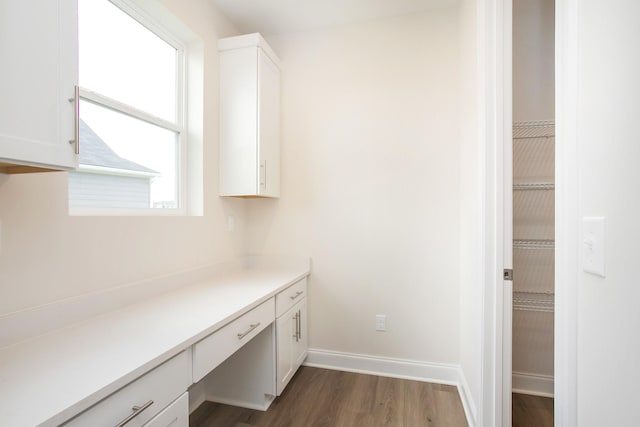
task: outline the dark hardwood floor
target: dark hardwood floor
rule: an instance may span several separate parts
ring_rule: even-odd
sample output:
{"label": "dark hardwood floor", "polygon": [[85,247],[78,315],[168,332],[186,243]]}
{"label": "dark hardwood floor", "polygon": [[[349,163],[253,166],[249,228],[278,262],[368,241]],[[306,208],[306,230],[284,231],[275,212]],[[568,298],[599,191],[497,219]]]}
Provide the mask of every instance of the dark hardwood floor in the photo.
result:
{"label": "dark hardwood floor", "polygon": [[274,401],[268,411],[259,411],[206,402],[190,416],[190,427],[317,427],[394,426],[401,427],[438,426],[467,426],[465,415],[456,387],[450,386],[307,367],[301,367],[281,396]]}
{"label": "dark hardwood floor", "polygon": [[550,398],[513,393],[512,408],[512,423],[513,427],[552,427],[554,424],[554,400]]}

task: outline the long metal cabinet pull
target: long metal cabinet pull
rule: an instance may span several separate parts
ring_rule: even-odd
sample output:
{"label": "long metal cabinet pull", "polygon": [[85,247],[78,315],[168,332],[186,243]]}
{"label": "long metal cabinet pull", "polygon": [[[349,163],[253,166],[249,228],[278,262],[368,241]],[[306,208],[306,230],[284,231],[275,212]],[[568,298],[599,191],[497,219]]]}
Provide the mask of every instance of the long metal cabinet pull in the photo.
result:
{"label": "long metal cabinet pull", "polygon": [[294,339],[295,337],[297,343],[298,339],[298,313],[296,313],[294,317],[295,323],[295,329],[293,337]]}
{"label": "long metal cabinet pull", "polygon": [[80,116],[79,118],[80,112],[79,104],[80,100],[80,89],[77,84],[74,89],[74,97],[69,99],[69,103],[74,103],[75,119],[75,123],[74,140],[69,141],[70,144],[75,143],[75,154],[80,154]]}
{"label": "long metal cabinet pull", "polygon": [[260,186],[266,189],[267,181],[267,162],[265,159],[264,161],[260,163]]}
{"label": "long metal cabinet pull", "polygon": [[305,292],[301,291],[297,291],[295,295],[294,296],[290,296],[291,301],[292,300],[294,300]]}
{"label": "long metal cabinet pull", "polygon": [[150,400],[141,406],[133,406],[132,409],[134,412],[115,426],[116,427],[121,427],[125,425],[139,415],[145,410],[151,406],[154,402],[153,400]]}
{"label": "long metal cabinet pull", "polygon": [[301,328],[302,328],[301,321],[301,310],[298,310],[298,338],[301,339],[302,339]]}
{"label": "long metal cabinet pull", "polygon": [[259,321],[258,323],[252,324],[251,323],[249,329],[242,333],[238,333],[237,335],[238,339],[242,339],[243,338],[259,326],[260,326],[261,323]]}

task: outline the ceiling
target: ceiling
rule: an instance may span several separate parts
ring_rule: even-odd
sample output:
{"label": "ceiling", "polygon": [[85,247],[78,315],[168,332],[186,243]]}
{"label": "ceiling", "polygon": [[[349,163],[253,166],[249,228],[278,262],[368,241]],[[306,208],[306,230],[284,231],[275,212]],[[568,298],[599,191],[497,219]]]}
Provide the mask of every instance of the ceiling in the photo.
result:
{"label": "ceiling", "polygon": [[218,9],[234,23],[239,31],[243,33],[259,32],[265,34],[278,34],[312,30],[329,27],[373,20],[450,6],[457,4],[458,0],[211,0]]}

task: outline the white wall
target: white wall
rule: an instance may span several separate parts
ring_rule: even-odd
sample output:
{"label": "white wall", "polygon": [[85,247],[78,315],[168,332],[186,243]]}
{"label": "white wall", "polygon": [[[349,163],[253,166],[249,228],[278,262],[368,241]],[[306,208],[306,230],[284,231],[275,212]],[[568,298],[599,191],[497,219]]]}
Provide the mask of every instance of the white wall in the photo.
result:
{"label": "white wall", "polygon": [[555,88],[554,49],[554,23],[555,15],[554,10],[555,4],[554,0],[513,0],[513,122],[554,120]]}
{"label": "white wall", "polygon": [[473,0],[464,0],[460,3],[459,16],[460,40],[460,76],[461,98],[465,101],[460,103],[460,266],[460,366],[466,380],[472,403],[474,407],[470,409],[473,417],[477,417],[477,409],[482,403],[482,303],[482,285],[483,269],[482,246],[483,242],[482,225],[482,187],[483,177],[481,163],[483,156],[479,139],[478,106],[478,23],[477,2]]}
{"label": "white wall", "polygon": [[[250,253],[306,254],[313,258],[309,306],[310,344],[311,348],[441,363],[459,364],[459,203],[458,77],[459,57],[457,12],[456,8],[359,25],[266,38],[282,60],[283,128],[282,153],[282,197],[278,200],[252,200],[246,243]],[[374,332],[374,315],[387,314],[387,333]]]}
{"label": "white wall", "polygon": [[[180,271],[232,258],[244,252],[244,203],[240,200],[222,200],[217,197],[218,109],[217,37],[235,34],[234,28],[205,0],[182,2],[178,0],[164,0],[164,4],[203,41],[204,55],[204,217],[69,217],[67,213],[67,173],[51,173],[7,176],[0,175],[0,315],[22,309],[143,279]],[[226,216],[229,212],[236,216],[236,230],[233,234],[226,232]]]}
{"label": "white wall", "polygon": [[578,97],[577,102],[578,136],[579,216],[606,216],[606,279],[578,271],[578,425],[587,427],[604,425],[629,426],[638,425],[637,404],[640,400],[640,367],[640,342],[638,338],[640,289],[637,278],[638,252],[636,242],[640,236],[640,190],[640,170],[637,166],[640,150],[636,128],[640,114],[640,85],[637,80],[640,73],[639,25],[640,3],[634,0],[607,2],[587,0],[580,2],[578,13]]}

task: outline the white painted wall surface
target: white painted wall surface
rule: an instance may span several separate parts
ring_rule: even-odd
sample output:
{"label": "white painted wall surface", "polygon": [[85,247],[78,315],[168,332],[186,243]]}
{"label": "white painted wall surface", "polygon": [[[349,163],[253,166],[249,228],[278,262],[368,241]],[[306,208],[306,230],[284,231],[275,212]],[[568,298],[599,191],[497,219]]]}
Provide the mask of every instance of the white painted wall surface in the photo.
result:
{"label": "white painted wall surface", "polygon": [[460,47],[460,117],[460,253],[460,366],[465,378],[474,408],[470,409],[477,420],[477,410],[482,404],[482,281],[483,274],[482,259],[482,182],[483,178],[481,164],[483,157],[479,138],[478,107],[478,23],[477,2],[473,0],[461,0],[459,11]]}
{"label": "white painted wall surface", "polygon": [[[460,180],[458,135],[459,77],[458,15],[456,7],[417,15],[326,30],[266,37],[282,61],[282,197],[278,200],[252,200],[246,237],[249,253],[310,255],[313,261],[309,287],[309,335],[311,348],[457,365],[459,361],[459,250]],[[387,314],[387,332],[375,332],[374,315]]]}
{"label": "white painted wall surface", "polygon": [[579,216],[606,216],[606,279],[578,271],[578,426],[634,426],[638,424],[637,404],[640,400],[640,366],[640,342],[637,338],[640,316],[637,304],[640,297],[637,275],[638,251],[636,243],[640,235],[640,190],[640,170],[637,166],[640,152],[636,125],[640,116],[640,84],[638,78],[640,71],[639,27],[640,3],[633,0],[610,2],[587,0],[580,2],[578,12],[578,97],[576,106],[578,114]]}
{"label": "white painted wall surface", "polygon": [[554,53],[554,33],[555,5],[554,0],[513,0],[513,121],[518,122],[548,120],[554,120],[555,86]]}
{"label": "white painted wall surface", "polygon": [[[69,217],[66,172],[8,176],[0,174],[0,219],[2,226],[0,240],[0,315],[66,298],[233,258],[244,253],[244,203],[240,200],[223,200],[217,197],[218,167],[218,83],[217,38],[236,33],[228,21],[206,0],[189,1],[165,0],[164,4],[204,42],[204,82],[197,82],[204,86],[204,217]],[[235,215],[235,233],[228,233],[226,227],[228,214]]]}

